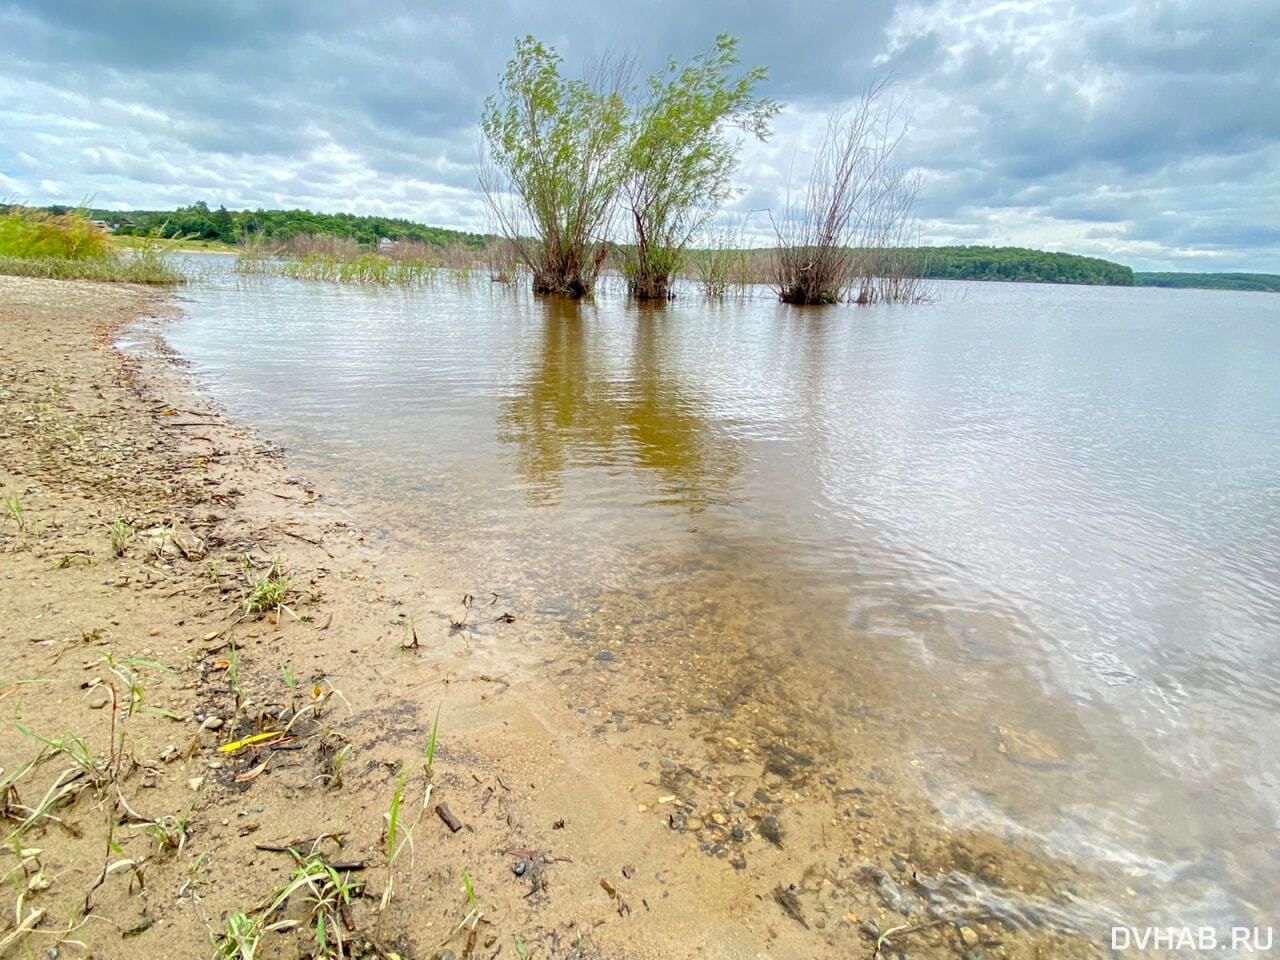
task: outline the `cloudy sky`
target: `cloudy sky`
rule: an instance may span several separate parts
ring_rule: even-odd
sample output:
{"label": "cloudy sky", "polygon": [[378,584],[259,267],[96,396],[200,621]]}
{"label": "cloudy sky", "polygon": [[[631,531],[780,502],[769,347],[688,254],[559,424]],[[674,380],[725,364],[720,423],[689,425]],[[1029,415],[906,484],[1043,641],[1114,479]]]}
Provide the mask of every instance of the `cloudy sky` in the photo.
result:
{"label": "cloudy sky", "polygon": [[532,32],[576,65],[608,48],[634,53],[647,73],[670,55],[687,59],[724,30],[740,37],[744,62],[769,67],[768,94],[786,105],[769,143],[744,147],[736,206],[755,223],[784,201],[786,182],[819,140],[828,111],[853,97],[872,78],[891,74],[914,119],[899,156],[925,177],[918,208],[923,242],[1011,244],[1100,255],[1146,269],[1280,271],[1280,3],[1275,0],[827,0],[788,4],[750,0],[654,0],[640,6],[594,0],[483,0],[447,5],[388,0],[366,7],[334,0],[55,0],[0,2],[0,199],[35,204],[92,200],[105,208],[169,208],[199,200],[231,207],[292,207],[400,216],[444,226],[484,230],[487,218],[475,188],[476,121],[518,37]]}

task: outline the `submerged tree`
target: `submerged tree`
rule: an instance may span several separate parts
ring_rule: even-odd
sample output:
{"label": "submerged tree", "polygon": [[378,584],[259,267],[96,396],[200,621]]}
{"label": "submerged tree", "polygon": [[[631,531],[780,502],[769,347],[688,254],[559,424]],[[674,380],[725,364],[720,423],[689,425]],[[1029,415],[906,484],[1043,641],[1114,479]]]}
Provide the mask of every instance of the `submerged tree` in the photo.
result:
{"label": "submerged tree", "polygon": [[762,139],[778,106],[754,94],[766,71],[757,67],[734,77],[738,40],[721,34],[711,49],[682,66],[672,60],[637,92],[630,89],[631,61],[620,57],[598,62],[583,80],[565,80],[559,55],[530,37],[518,42],[501,81],[499,94],[486,100],[481,126],[488,150],[480,181],[498,226],[532,274],[535,292],[581,296],[592,290],[620,197],[633,231],[632,243],[619,249],[630,290],[639,299],[666,299],[690,239],[727,197],[738,144],[728,131],[735,126]]}
{"label": "submerged tree", "polygon": [[734,78],[730,75],[739,62],[736,38],[721,33],[710,51],[699,55],[682,67],[673,59],[647,82],[647,97],[634,108],[625,152],[622,193],[634,233],[631,245],[622,251],[623,269],[635,298],[666,300],[670,295],[671,278],[679,271],[688,242],[730,194],[729,179],[737,161],[737,145],[727,129],[734,125],[763,140],[769,133],[769,121],[779,110],[774,100],[756,97],[754,91],[766,76],[765,68],[755,67]]}
{"label": "submerged tree", "polygon": [[622,176],[621,148],[627,129],[628,111],[622,95],[630,75],[627,61],[601,61],[583,79],[569,80],[560,75],[561,56],[530,36],[516,42],[515,55],[508,63],[497,96],[486,99],[481,125],[488,147],[488,163],[482,168],[481,185],[500,229],[532,273],[534,291],[579,297],[591,291],[605,252],[603,245]]}
{"label": "submerged tree", "polygon": [[[907,127],[899,106],[887,99],[885,81],[868,88],[854,107],[833,115],[812,167],[802,207],[773,222],[778,242],[773,279],[781,301],[798,304],[834,303],[848,298],[856,289],[856,300],[864,304],[876,300],[909,301],[920,299],[918,283],[908,263],[890,253],[905,240],[919,183],[917,178],[891,161]],[[895,275],[884,283],[880,271],[890,267]]]}

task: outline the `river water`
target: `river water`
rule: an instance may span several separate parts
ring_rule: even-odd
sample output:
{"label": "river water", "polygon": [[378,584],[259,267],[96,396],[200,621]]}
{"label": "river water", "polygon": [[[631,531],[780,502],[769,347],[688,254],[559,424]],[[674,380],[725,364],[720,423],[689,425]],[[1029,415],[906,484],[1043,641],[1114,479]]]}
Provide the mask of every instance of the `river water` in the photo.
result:
{"label": "river water", "polygon": [[800,764],[817,762],[833,785],[892,761],[907,768],[947,829],[985,831],[1114,880],[1115,896],[1080,912],[1098,923],[1263,926],[1280,920],[1280,331],[1280,297],[1266,294],[999,284],[939,284],[932,305],[791,309],[761,295],[710,305],[691,295],[662,308],[638,308],[607,289],[591,305],[548,301],[490,282],[442,280],[414,290],[372,290],[211,272],[184,293],[184,314],[165,333],[211,398],[327,478],[332,498],[379,518],[390,550],[421,546],[485,577],[526,614],[589,654],[606,644],[612,662],[636,672],[636,708],[695,722],[709,741],[739,744],[773,714]]}

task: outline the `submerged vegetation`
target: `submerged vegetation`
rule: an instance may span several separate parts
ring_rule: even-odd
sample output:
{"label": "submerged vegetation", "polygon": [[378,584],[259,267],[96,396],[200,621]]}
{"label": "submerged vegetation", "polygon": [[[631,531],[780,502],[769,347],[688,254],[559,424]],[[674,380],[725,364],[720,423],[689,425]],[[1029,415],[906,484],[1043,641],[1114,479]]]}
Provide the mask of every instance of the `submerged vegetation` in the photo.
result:
{"label": "submerged vegetation", "polygon": [[611,245],[614,221],[620,213],[628,224],[626,246],[613,246],[632,295],[638,299],[668,299],[672,278],[679,272],[687,244],[730,194],[729,176],[736,164],[737,144],[729,139],[725,127],[737,126],[763,140],[778,105],[754,92],[765,76],[764,68],[753,68],[736,77],[731,74],[738,63],[736,39],[722,33],[710,49],[682,67],[673,60],[645,82],[642,95],[631,82],[633,63],[617,56],[590,64],[578,80],[563,77],[559,53],[530,36],[518,41],[495,95],[486,101],[481,124],[488,150],[479,180],[498,226],[530,271],[535,292],[579,297],[590,294]]}
{"label": "submerged vegetation", "polygon": [[590,293],[607,251],[605,243],[621,178],[619,149],[626,131],[627,109],[623,96],[628,80],[628,63],[604,60],[590,68],[588,78],[567,79],[561,75],[561,57],[552,49],[528,37],[517,41],[515,54],[501,80],[499,96],[487,99],[481,124],[489,148],[479,181],[500,229],[531,273],[534,292],[580,297]]}
{"label": "submerged vegetation", "polygon": [[901,246],[911,224],[911,213],[919,185],[918,178],[893,162],[893,155],[907,128],[899,106],[888,99],[884,82],[868,88],[850,112],[838,112],[830,118],[826,135],[819,147],[798,209],[788,209],[773,221],[777,239],[773,283],[781,301],[800,305],[837,303],[852,296],[860,304],[876,302],[915,302],[923,297],[912,258],[885,258],[881,252]]}
{"label": "submerged vegetation", "polygon": [[91,220],[84,209],[64,209],[61,213],[11,205],[0,216],[0,274],[47,278],[162,284],[183,283],[184,276],[166,262],[164,245],[156,238],[142,239],[122,256],[118,254],[107,231]]}
{"label": "submerged vegetation", "polygon": [[307,235],[280,242],[247,242],[239,248],[235,270],[242,275],[280,276],[293,279],[387,286],[428,285],[444,275],[456,278],[468,278],[485,252],[457,243],[441,246],[414,241],[403,241],[380,250],[366,248],[349,238]]}
{"label": "submerged vegetation", "polygon": [[722,33],[708,52],[697,56],[683,68],[670,59],[664,71],[647,79],[648,97],[636,108],[625,150],[621,195],[632,225],[632,243],[621,263],[632,295],[638,299],[665,300],[671,296],[671,281],[683,268],[686,248],[731,194],[729,178],[736,165],[736,145],[729,140],[726,126],[738,127],[760,140],[768,138],[770,121],[780,107],[772,100],[755,96],[755,88],[765,79],[766,71],[758,66],[735,78],[730,74],[738,64],[736,39]]}

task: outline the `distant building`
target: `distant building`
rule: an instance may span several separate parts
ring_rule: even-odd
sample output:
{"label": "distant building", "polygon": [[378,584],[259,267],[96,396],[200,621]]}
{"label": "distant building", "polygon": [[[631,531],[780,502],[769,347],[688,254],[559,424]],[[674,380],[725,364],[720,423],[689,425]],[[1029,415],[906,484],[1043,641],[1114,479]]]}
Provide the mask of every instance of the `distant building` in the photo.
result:
{"label": "distant building", "polygon": [[392,250],[398,246],[398,242],[386,237],[381,237],[378,241],[377,248],[378,252],[387,252]]}

